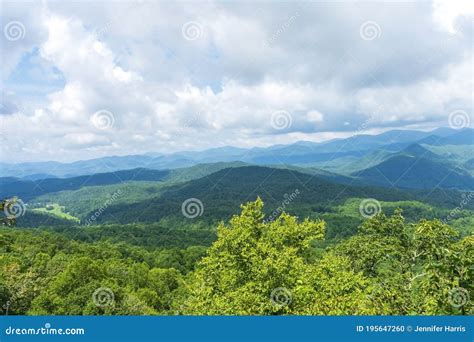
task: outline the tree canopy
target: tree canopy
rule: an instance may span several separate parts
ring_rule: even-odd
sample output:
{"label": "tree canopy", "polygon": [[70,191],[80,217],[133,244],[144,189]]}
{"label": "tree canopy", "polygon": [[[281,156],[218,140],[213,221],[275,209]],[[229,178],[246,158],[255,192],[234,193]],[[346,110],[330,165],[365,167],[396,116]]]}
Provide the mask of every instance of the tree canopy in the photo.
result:
{"label": "tree canopy", "polygon": [[[473,314],[472,297],[473,291],[474,237],[470,235],[460,238],[456,230],[438,220],[422,220],[407,223],[399,209],[389,216],[380,213],[362,222],[356,234],[322,249],[316,245],[325,238],[325,222],[321,220],[303,219],[283,213],[272,221],[265,217],[263,200],[259,199],[242,206],[242,212],[217,226],[217,240],[209,247],[198,245],[178,247],[175,242],[169,246],[132,245],[110,238],[110,231],[104,230],[104,240],[74,241],[70,232],[0,227],[0,299],[3,303],[2,310],[11,314],[111,315],[150,314],[235,315],[431,315]],[[101,230],[97,227],[94,233],[99,237]]]}

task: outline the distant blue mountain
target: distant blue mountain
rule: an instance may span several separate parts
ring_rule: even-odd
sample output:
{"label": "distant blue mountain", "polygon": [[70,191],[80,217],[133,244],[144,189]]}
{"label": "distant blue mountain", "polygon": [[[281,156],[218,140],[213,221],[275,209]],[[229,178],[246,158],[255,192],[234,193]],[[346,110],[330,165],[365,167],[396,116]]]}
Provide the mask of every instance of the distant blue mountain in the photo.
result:
{"label": "distant blue mountain", "polygon": [[[37,162],[14,164],[0,163],[0,177],[14,177],[34,180],[49,177],[71,177],[138,168],[143,168],[161,170],[188,167],[204,163],[229,162],[237,161],[260,165],[292,165],[308,167],[315,166],[322,168],[330,164],[329,171],[345,173],[344,167],[346,162],[350,161],[352,169],[359,169],[368,167],[367,160],[373,153],[379,156],[382,150],[389,158],[392,153],[400,152],[415,143],[437,146],[450,145],[474,145],[474,132],[471,128],[460,131],[448,128],[441,128],[430,132],[407,130],[395,130],[376,135],[356,135],[343,139],[336,139],[320,143],[302,141],[287,145],[276,145],[264,148],[251,148],[247,149],[227,146],[200,151],[186,151],[169,154],[154,153],[152,152],[141,155],[112,156],[70,163],[48,162]],[[358,160],[362,163],[359,167],[353,167]]]}
{"label": "distant blue mountain", "polygon": [[392,155],[377,165],[365,169],[352,175],[358,180],[368,184],[386,187],[399,188],[408,188],[431,189],[439,188],[448,189],[470,190],[474,189],[474,178],[464,169],[455,165],[451,165],[445,161],[442,157],[424,148],[418,144],[413,144],[405,149]]}
{"label": "distant blue mountain", "polygon": [[136,181],[161,181],[169,174],[169,170],[152,170],[138,168],[140,169],[127,170],[105,173],[99,173],[91,175],[80,176],[69,178],[50,178],[38,180],[28,180],[18,179],[11,177],[0,178],[0,198],[10,198],[16,196],[26,201],[38,196],[48,193],[69,190],[75,190],[85,186],[106,185],[115,184],[133,180]]}
{"label": "distant blue mountain", "polygon": [[447,136],[431,135],[419,141],[419,143],[424,144],[437,146],[452,145],[474,145],[474,129],[465,129],[457,133]]}

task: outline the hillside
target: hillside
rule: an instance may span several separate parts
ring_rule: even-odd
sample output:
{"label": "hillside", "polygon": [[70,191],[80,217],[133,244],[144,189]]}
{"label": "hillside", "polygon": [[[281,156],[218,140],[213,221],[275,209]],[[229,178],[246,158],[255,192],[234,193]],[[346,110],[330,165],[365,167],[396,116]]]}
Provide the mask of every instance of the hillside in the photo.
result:
{"label": "hillside", "polygon": [[431,135],[419,141],[420,144],[425,144],[437,146],[450,145],[474,145],[474,129],[467,129],[467,128],[453,134],[447,136]]}
{"label": "hillside", "polygon": [[285,205],[285,210],[303,216],[316,212],[322,212],[350,197],[357,197],[364,198],[373,197],[389,201],[409,199],[413,196],[397,191],[392,191],[370,187],[363,187],[349,186],[330,182],[317,177],[289,170],[254,166],[249,166],[222,170],[208,176],[170,187],[163,191],[159,197],[136,203],[112,205],[99,217],[98,222],[119,222],[123,223],[138,222],[153,222],[168,217],[175,217],[182,218],[181,206],[184,201],[190,198],[198,198],[203,204],[202,219],[209,221],[225,219],[237,212],[241,203],[260,197],[266,201],[270,213],[278,207],[287,199],[291,197],[291,202]]}
{"label": "hillside", "polygon": [[33,181],[29,180],[14,179],[10,177],[0,179],[0,197],[5,198],[16,197],[21,198],[24,202],[44,194],[67,190],[75,190],[86,186],[107,185],[121,183],[129,181],[161,181],[169,174],[169,170],[152,170],[139,168],[137,169],[95,174],[88,176],[81,176],[69,178],[50,178]]}
{"label": "hillside", "polygon": [[[127,183],[132,182],[161,182],[176,183],[198,178],[203,177],[209,174],[225,168],[246,165],[246,164],[240,162],[226,163],[202,164],[186,168],[181,168],[170,170],[157,170],[153,169],[137,168],[129,170],[122,170],[85,176],[81,176],[68,178],[51,178],[34,180],[28,180],[11,177],[0,178],[0,197],[5,198],[16,196],[24,201],[28,201],[42,195],[59,192],[79,190],[88,187],[92,187]],[[38,201],[49,201],[48,197],[43,197]],[[91,193],[95,193],[94,189],[91,189]]]}
{"label": "hillside", "polygon": [[474,189],[474,178],[462,169],[451,167],[435,161],[424,158],[420,158],[406,155],[397,155],[375,166],[354,174],[360,181],[379,186],[394,188],[414,188],[425,189],[438,188],[468,190]]}

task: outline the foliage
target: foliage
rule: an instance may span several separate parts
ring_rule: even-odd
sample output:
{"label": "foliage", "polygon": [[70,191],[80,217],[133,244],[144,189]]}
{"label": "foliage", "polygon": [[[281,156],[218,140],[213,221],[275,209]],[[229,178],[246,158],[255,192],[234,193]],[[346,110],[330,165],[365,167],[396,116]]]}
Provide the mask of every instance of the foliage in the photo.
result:
{"label": "foliage", "polygon": [[[335,246],[330,252],[350,258],[354,271],[362,273],[372,281],[370,293],[377,314],[405,315],[410,314],[449,314],[472,313],[473,308],[468,296],[473,294],[474,288],[472,284],[472,266],[474,262],[472,251],[474,239],[470,236],[458,241],[456,231],[438,220],[424,220],[411,224],[406,224],[400,210],[390,217],[380,214],[365,222],[360,228],[359,234]],[[460,306],[453,305],[453,294],[460,286],[468,295]]]}
{"label": "foliage", "polygon": [[[201,261],[191,280],[189,297],[184,306],[183,313],[190,314],[310,314],[315,315],[352,314],[472,314],[473,308],[468,300],[457,306],[452,304],[453,292],[460,287],[472,295],[474,289],[472,284],[473,246],[472,236],[458,242],[455,230],[437,220],[422,220],[414,224],[407,224],[399,209],[390,217],[380,214],[363,223],[357,235],[342,242],[331,248],[315,261],[304,257],[312,239],[322,239],[324,223],[307,221],[298,224],[295,218],[283,213],[276,222],[267,223],[263,220],[262,201],[258,200],[243,207],[242,215],[232,218],[229,228],[221,224],[218,231],[218,240],[209,250],[208,256]],[[283,303],[276,303],[271,293],[276,289],[283,289]]]}
{"label": "foliage", "polygon": [[[174,293],[181,286],[183,274],[192,270],[196,261],[202,257],[206,248],[197,246],[179,250],[172,249],[148,250],[130,245],[105,242],[91,244],[69,240],[60,234],[38,230],[21,230],[3,227],[0,231],[0,296],[4,310],[8,302],[9,314],[57,315],[84,314],[160,314],[170,312],[171,304],[176,297]],[[110,289],[113,294],[113,301],[110,305],[98,306],[94,301],[93,295],[95,291],[102,288]]]}
{"label": "foliage", "polygon": [[[244,204],[240,215],[234,215],[227,224],[219,223],[216,237],[204,236],[215,232],[198,223],[181,228],[178,221],[170,220],[148,225],[141,224],[27,229],[0,227],[0,298],[3,310],[9,309],[9,314],[49,315],[97,315],[186,314],[209,315],[221,314],[264,315],[345,315],[349,314],[372,315],[407,315],[418,314],[429,315],[474,314],[470,299],[474,295],[473,268],[474,263],[472,227],[460,237],[458,231],[436,219],[407,220],[397,208],[389,215],[382,213],[360,223],[359,230],[344,232],[344,222],[351,226],[360,220],[352,215],[354,203],[350,202],[333,212],[319,215],[334,221],[338,214],[342,217],[334,231],[332,243],[326,248],[322,245],[327,225],[322,219],[300,219],[284,212],[273,221],[266,219],[263,201],[259,198],[254,202]],[[428,213],[430,208],[419,205],[421,212]],[[97,293],[106,294],[97,300]]]}

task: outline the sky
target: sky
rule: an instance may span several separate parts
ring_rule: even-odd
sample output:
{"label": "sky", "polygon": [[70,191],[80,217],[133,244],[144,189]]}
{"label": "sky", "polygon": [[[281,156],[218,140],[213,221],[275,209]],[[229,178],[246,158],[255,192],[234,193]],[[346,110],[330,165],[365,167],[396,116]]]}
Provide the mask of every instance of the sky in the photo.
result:
{"label": "sky", "polygon": [[473,126],[473,56],[474,0],[398,2],[335,1],[331,2],[169,1],[139,1],[72,1],[0,2],[1,43],[0,162],[16,162],[49,160],[70,161],[106,156],[203,149],[231,145],[241,147],[266,146],[304,140],[316,142],[364,133],[374,134],[393,129],[415,129],[428,130],[440,127],[460,128]]}

